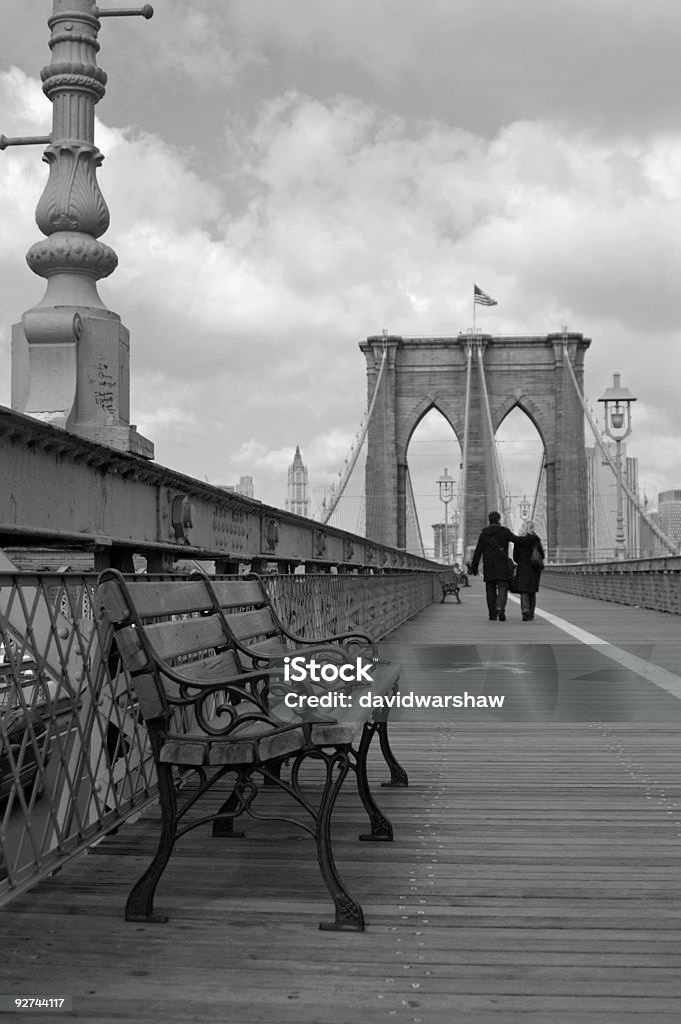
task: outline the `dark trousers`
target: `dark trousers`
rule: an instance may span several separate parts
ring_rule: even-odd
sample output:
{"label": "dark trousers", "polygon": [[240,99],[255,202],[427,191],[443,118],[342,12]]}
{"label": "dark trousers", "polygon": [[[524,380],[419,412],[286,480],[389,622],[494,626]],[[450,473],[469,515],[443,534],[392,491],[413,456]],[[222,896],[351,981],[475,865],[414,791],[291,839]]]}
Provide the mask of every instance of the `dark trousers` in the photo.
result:
{"label": "dark trousers", "polygon": [[505,612],[509,585],[507,581],[486,581],[485,585],[486,589],[486,597],[489,614],[494,617],[500,612]]}
{"label": "dark trousers", "polygon": [[523,614],[534,615],[536,604],[536,592],[522,592],[520,595],[521,610]]}

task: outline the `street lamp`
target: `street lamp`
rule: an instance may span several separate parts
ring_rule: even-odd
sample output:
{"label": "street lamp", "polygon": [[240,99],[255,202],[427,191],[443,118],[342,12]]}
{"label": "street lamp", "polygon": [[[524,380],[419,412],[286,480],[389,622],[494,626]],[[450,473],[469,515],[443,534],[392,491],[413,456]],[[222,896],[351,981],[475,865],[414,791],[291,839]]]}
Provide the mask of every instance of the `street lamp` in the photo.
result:
{"label": "street lamp", "polygon": [[520,518],[522,522],[527,522],[530,518],[532,509],[530,502],[527,497],[528,496],[524,496],[518,507]]}
{"label": "street lamp", "polygon": [[620,373],[614,373],[612,384],[597,401],[604,403],[605,431],[616,445],[617,507],[616,518],[615,559],[624,559],[626,542],[624,526],[621,445],[631,432],[631,404],[637,400],[626,387],[620,385]]}
{"label": "street lamp", "polygon": [[445,506],[444,523],[444,540],[443,547],[445,554],[445,562],[449,565],[450,559],[448,529],[448,504],[452,501],[454,490],[454,479],[449,476],[446,466],[443,475],[438,479],[439,497]]}

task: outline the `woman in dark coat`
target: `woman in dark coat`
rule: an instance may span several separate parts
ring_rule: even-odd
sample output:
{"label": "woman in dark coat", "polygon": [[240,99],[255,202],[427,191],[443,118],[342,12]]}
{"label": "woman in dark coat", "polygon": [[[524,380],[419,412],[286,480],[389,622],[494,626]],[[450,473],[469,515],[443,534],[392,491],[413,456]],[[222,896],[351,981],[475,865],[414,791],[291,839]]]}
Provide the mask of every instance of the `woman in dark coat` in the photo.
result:
{"label": "woman in dark coat", "polygon": [[[514,544],[514,559],[517,564],[517,570],[516,589],[520,596],[522,616],[523,621],[531,621],[534,617],[536,598],[545,554],[540,539],[535,531],[533,522],[527,521],[521,532],[521,539]],[[534,554],[535,550],[541,561],[541,566],[536,564],[537,558]]]}

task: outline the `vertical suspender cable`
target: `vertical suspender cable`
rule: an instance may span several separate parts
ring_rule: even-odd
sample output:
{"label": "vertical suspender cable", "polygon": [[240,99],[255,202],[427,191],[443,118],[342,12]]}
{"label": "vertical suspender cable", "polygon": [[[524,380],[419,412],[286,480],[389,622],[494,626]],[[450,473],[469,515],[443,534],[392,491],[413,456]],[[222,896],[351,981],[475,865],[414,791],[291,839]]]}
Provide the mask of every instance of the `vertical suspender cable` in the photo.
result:
{"label": "vertical suspender cable", "polygon": [[481,346],[479,346],[477,352],[480,375],[482,386],[482,390],[490,442],[497,495],[499,499],[499,506],[502,510],[506,522],[510,524],[510,509],[508,505],[502,470],[496,446],[488,394],[486,383]]}
{"label": "vertical suspender cable", "polygon": [[466,341],[466,385],[464,419],[464,432],[459,494],[459,535],[457,539],[457,559],[463,559],[465,552],[464,548],[466,539],[466,503],[469,447],[469,433],[472,363],[472,342]]}

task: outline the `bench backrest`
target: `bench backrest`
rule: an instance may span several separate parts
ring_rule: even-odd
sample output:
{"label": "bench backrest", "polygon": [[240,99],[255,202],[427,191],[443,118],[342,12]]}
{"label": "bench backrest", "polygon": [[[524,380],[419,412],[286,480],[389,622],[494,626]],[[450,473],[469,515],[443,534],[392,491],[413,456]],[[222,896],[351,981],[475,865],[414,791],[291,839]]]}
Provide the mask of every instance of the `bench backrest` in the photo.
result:
{"label": "bench backrest", "polygon": [[132,676],[143,716],[147,719],[169,715],[168,693],[176,694],[179,688],[160,672],[161,665],[175,666],[188,661],[208,660],[220,654],[220,678],[225,679],[250,671],[259,654],[274,656],[286,649],[286,639],[259,578],[252,577],[236,580],[211,580],[205,577],[152,581],[139,577],[127,579],[116,570],[106,569],[99,577],[99,595],[105,612],[115,629],[117,647],[125,667]]}

